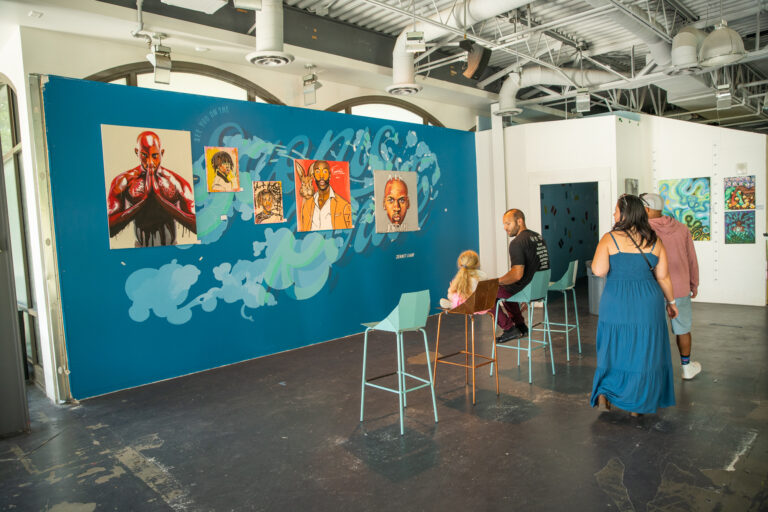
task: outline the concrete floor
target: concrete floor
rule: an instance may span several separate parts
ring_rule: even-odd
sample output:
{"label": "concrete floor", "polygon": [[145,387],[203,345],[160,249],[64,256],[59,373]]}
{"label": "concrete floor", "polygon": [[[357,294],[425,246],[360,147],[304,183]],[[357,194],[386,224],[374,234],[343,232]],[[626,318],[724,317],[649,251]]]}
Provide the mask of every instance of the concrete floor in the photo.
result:
{"label": "concrete floor", "polygon": [[[125,511],[479,510],[768,511],[768,308],[694,304],[694,357],[705,369],[694,381],[681,382],[676,347],[673,352],[677,406],[635,419],[619,409],[604,414],[587,406],[594,368],[596,317],[587,314],[587,295],[580,293],[583,355],[578,357],[573,339],[570,363],[566,361],[563,335],[554,336],[556,375],[552,376],[547,353],[538,350],[533,361],[533,385],[528,384],[527,364],[517,368],[512,350],[501,353],[501,393],[498,397],[486,369],[479,371],[477,404],[473,407],[462,369],[440,366],[437,382],[439,424],[433,421],[428,389],[410,393],[405,436],[399,436],[396,395],[370,389],[366,394],[366,422],[359,423],[361,335],[87,400],[75,406],[54,406],[35,389],[30,388],[31,433],[0,441],[0,510],[76,512],[110,510]],[[369,375],[391,371],[395,362],[393,336],[377,332],[369,342]],[[463,320],[453,317],[442,331],[441,354],[463,345]],[[406,336],[406,357],[410,372],[425,373],[423,344],[416,335]],[[490,352],[490,321],[480,320],[481,352]],[[553,299],[550,307],[553,320],[562,318],[562,301]],[[435,346],[436,317],[432,317],[428,329],[430,348]]]}

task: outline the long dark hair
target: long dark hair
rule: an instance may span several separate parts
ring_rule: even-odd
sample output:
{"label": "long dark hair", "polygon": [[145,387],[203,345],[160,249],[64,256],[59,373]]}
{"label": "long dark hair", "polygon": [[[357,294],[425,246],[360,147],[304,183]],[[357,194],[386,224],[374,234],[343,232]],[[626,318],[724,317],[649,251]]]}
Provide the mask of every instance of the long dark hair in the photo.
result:
{"label": "long dark hair", "polygon": [[618,203],[620,218],[612,228],[616,231],[623,231],[629,236],[629,231],[635,230],[642,240],[641,246],[649,246],[654,244],[658,237],[649,224],[647,212],[641,199],[637,196],[629,194],[624,194],[619,198]]}

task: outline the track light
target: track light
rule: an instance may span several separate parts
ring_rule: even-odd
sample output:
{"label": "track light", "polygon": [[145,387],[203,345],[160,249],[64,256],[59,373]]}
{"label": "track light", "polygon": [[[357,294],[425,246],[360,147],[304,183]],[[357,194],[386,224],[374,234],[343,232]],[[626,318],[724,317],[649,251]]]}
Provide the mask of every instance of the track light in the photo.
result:
{"label": "track light", "polygon": [[159,43],[151,45],[151,52],[147,54],[147,58],[154,68],[154,82],[162,84],[170,84],[171,69],[172,65],[171,56],[171,48],[167,46],[162,45],[162,37],[158,37]]}
{"label": "track light", "polygon": [[314,66],[310,64],[305,66],[309,72],[302,77],[303,86],[304,102],[304,106],[310,106],[316,104],[316,91],[323,86],[318,80],[317,74],[313,72]]}
{"label": "track light", "polygon": [[421,31],[412,31],[406,33],[406,37],[405,48],[406,52],[411,53],[417,53],[422,52],[426,50],[426,43],[424,37],[424,33]]}

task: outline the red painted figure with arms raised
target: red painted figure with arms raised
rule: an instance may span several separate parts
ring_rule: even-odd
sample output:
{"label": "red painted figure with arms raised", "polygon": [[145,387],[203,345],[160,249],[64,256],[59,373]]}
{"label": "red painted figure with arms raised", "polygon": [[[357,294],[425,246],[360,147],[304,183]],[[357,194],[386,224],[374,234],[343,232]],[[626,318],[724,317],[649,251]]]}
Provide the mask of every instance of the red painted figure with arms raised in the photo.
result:
{"label": "red painted figure with arms raised", "polygon": [[110,236],[115,236],[133,220],[137,247],[172,245],[176,244],[176,229],[174,221],[178,222],[186,229],[196,233],[193,190],[186,180],[174,172],[160,165],[164,153],[158,135],[150,131],[144,131],[137,138],[135,152],[140,161],[140,165],[118,175],[111,183],[108,195],[108,208]]}

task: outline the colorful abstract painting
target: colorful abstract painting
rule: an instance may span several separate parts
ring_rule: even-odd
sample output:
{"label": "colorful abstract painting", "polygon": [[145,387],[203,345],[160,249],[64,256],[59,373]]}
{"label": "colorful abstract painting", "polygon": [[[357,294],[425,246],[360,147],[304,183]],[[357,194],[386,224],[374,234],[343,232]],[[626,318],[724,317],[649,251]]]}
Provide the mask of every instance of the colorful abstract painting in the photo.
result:
{"label": "colorful abstract painting", "polygon": [[240,184],[237,148],[223,147],[205,147],[206,171],[206,175],[209,192],[238,192],[242,190]]}
{"label": "colorful abstract painting", "polygon": [[376,209],[375,213],[376,233],[387,233],[405,231],[414,231],[419,230],[417,187],[417,172],[379,171],[373,171]]}
{"label": "colorful abstract painting", "polygon": [[707,241],[711,239],[710,199],[711,193],[710,178],[706,177],[677,179],[659,180],[659,193],[664,200],[664,207],[663,214],[674,218],[688,227],[694,241]]}
{"label": "colorful abstract painting", "polygon": [[353,229],[351,216],[349,168],[349,163],[342,161],[312,160],[305,160],[295,159],[294,164],[295,188],[298,232],[344,229]]}
{"label": "colorful abstract painting", "polygon": [[283,202],[282,185],[280,181],[254,181],[253,186],[254,212],[254,220],[256,224],[267,224],[285,222]]}
{"label": "colorful abstract painting", "polygon": [[729,211],[725,213],[725,244],[755,244],[755,211]]}
{"label": "colorful abstract painting", "polygon": [[737,176],[724,178],[724,198],[726,210],[755,210],[755,176]]}
{"label": "colorful abstract painting", "polygon": [[190,132],[186,131],[109,125],[101,125],[104,174],[105,179],[110,249],[117,249],[177,245],[199,243],[197,233],[191,152]]}

